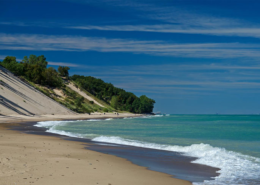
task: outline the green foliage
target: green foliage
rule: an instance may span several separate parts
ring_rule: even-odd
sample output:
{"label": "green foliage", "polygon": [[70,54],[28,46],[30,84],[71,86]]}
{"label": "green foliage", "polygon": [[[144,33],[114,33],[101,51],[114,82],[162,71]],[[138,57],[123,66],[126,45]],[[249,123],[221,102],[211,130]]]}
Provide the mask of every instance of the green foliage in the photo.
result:
{"label": "green foliage", "polygon": [[58,67],[58,71],[60,75],[60,76],[65,77],[68,79],[69,75],[69,72],[68,72],[70,68],[66,66],[60,66]]}
{"label": "green foliage", "polygon": [[111,100],[110,106],[111,105],[113,108],[117,109],[118,107],[118,97],[117,96],[113,96]]}
{"label": "green foliage", "polygon": [[78,109],[81,108],[82,108],[82,104],[84,100],[84,98],[83,97],[79,97],[75,100],[75,104]]}
{"label": "green foliage", "polygon": [[84,106],[82,106],[82,112],[85,113],[89,113],[90,115],[91,111],[89,109]]}
{"label": "green foliage", "polygon": [[6,68],[13,72],[16,75],[22,75],[24,71],[24,68],[22,64],[16,62],[16,57],[11,56],[7,56],[3,61],[1,65]]}
{"label": "green foliage", "polygon": [[34,55],[30,55],[29,60],[27,56],[25,56],[21,63],[16,61],[16,57],[8,56],[4,59],[1,65],[12,72],[16,75],[21,76],[23,76],[30,81],[37,84],[50,86],[53,87],[61,87],[63,83],[57,72],[54,68],[51,67],[47,68],[48,63],[45,58],[44,55],[38,56],[38,57]]}
{"label": "green foliage", "polygon": [[43,74],[44,70],[41,66],[34,64],[24,64],[25,70],[26,68],[24,75],[27,79],[35,83],[39,84],[43,84],[44,82],[44,78],[42,72]]}
{"label": "green foliage", "polygon": [[61,78],[59,77],[57,72],[54,68],[50,67],[48,68],[42,73],[44,77],[44,84],[54,87],[61,87],[63,83]]}
{"label": "green foliage", "polygon": [[36,55],[30,55],[29,58],[29,60],[27,56],[24,57],[22,61],[24,63],[32,65],[38,65],[42,67],[42,68],[46,68],[48,63],[46,60],[47,59],[43,56],[45,55],[41,55],[37,57]]}
{"label": "green foliage", "polygon": [[63,88],[62,91],[63,89],[63,93],[69,97],[73,98],[71,99],[76,99],[77,97],[77,96],[76,92],[72,90],[69,88]]}
{"label": "green foliage", "polygon": [[105,83],[103,80],[88,76],[73,75],[73,76],[69,78],[71,79],[77,83],[80,87],[89,92],[96,97],[104,101],[109,104],[109,101],[112,107],[119,110],[132,112],[137,113],[151,113],[153,110],[154,105],[155,101],[143,95],[140,98],[131,93],[119,88],[114,87],[111,83]]}
{"label": "green foliage", "polygon": [[29,60],[27,56],[24,56],[23,60],[21,61],[24,63],[29,63]]}
{"label": "green foliage", "polygon": [[108,112],[108,110],[109,109],[105,108],[104,107],[103,112]]}
{"label": "green foliage", "polygon": [[16,57],[11,56],[7,56],[3,61],[3,64],[8,64],[12,62],[16,62]]}

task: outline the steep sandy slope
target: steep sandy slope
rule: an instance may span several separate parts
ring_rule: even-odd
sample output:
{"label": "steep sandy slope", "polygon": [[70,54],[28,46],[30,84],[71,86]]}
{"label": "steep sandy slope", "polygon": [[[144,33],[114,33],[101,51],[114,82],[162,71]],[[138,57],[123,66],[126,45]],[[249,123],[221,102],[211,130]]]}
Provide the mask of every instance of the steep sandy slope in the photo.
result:
{"label": "steep sandy slope", "polygon": [[72,90],[76,92],[85,98],[90,101],[92,101],[96,104],[102,107],[105,107],[103,105],[99,103],[91,97],[89,96],[85,93],[76,87],[75,86],[73,83],[69,83],[67,86],[72,89]]}
{"label": "steep sandy slope", "polygon": [[24,82],[15,76],[10,72],[4,68],[0,67],[0,115],[14,115],[18,114],[23,115],[35,115],[58,114],[62,115],[67,114],[75,114],[74,112],[61,105],[55,101],[48,97],[43,94],[30,85]]}

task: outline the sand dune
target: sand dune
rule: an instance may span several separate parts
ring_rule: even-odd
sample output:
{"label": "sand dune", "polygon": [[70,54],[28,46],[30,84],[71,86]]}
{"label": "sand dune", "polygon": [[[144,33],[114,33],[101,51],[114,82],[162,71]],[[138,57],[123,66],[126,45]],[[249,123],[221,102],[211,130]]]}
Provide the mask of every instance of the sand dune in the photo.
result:
{"label": "sand dune", "polygon": [[10,72],[4,68],[0,66],[0,115],[36,115],[57,114],[61,115],[68,114],[77,114],[72,111],[48,97],[27,83],[21,80]]}

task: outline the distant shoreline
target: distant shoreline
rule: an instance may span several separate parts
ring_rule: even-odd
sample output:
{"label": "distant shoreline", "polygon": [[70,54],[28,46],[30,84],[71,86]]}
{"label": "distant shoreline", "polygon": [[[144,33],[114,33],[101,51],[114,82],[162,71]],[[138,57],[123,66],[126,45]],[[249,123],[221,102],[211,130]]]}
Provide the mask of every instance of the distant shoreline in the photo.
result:
{"label": "distant shoreline", "polygon": [[141,114],[123,113],[119,113],[119,115],[118,115],[114,113],[94,113],[90,114],[86,114],[66,115],[36,115],[32,116],[14,115],[4,116],[0,116],[0,124],[3,123],[18,123],[27,122],[46,121],[53,121],[72,120],[77,120],[98,119],[117,118],[132,117],[136,117],[145,116],[145,114]]}

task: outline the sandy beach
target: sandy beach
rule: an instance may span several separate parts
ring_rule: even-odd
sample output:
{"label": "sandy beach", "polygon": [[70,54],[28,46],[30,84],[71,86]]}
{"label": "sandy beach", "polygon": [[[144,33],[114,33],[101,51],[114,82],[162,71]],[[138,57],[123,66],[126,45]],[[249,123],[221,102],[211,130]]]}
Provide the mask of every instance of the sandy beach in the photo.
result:
{"label": "sandy beach", "polygon": [[[7,129],[9,127],[17,120],[17,122],[27,120],[27,121],[44,120],[54,120],[54,117],[38,117],[28,119],[26,117],[9,119],[10,123],[4,124],[3,122],[7,121],[7,118],[1,118],[0,131],[0,149],[1,153],[0,158],[0,185],[23,184],[40,184],[38,185],[55,184],[69,185],[80,184],[125,185],[129,185],[138,184],[142,185],[161,184],[168,185],[166,184],[186,185],[191,184],[190,182],[173,178],[169,175],[149,170],[144,167],[138,166],[124,159],[111,155],[100,153],[85,149],[86,143],[77,142],[65,140],[56,137],[50,136],[31,135],[20,132]],[[113,115],[93,115],[88,118],[96,118],[109,117]],[[61,116],[55,119],[67,119]],[[70,115],[68,118],[72,119]]]}

